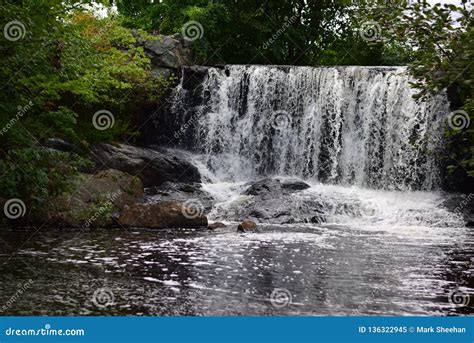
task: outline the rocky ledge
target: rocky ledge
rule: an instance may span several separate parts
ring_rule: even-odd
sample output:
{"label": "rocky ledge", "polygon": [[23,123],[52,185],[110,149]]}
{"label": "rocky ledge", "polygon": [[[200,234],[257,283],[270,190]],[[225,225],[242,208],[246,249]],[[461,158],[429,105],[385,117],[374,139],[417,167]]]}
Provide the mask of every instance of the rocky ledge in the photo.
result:
{"label": "rocky ledge", "polygon": [[138,177],[139,177],[145,187],[152,187],[159,186],[168,181],[176,182],[195,183],[201,182],[201,177],[199,172],[196,167],[186,160],[184,155],[172,150],[158,147],[154,149],[148,148],[142,148],[130,145],[120,144],[115,145],[107,144],[97,144],[92,149],[92,158],[95,164],[95,170],[110,169],[116,169]]}
{"label": "rocky ledge", "polygon": [[[208,221],[204,213],[212,207],[212,197],[201,189],[201,176],[196,167],[189,162],[185,153],[158,147],[143,148],[124,144],[97,144],[91,148],[90,158],[95,166],[91,169],[83,171],[69,181],[68,191],[50,201],[36,218],[30,218],[26,225],[33,223],[38,225],[72,227],[133,227],[166,228],[207,227]],[[61,140],[49,140],[45,148],[70,152],[70,144]],[[200,205],[205,202],[206,206]]]}

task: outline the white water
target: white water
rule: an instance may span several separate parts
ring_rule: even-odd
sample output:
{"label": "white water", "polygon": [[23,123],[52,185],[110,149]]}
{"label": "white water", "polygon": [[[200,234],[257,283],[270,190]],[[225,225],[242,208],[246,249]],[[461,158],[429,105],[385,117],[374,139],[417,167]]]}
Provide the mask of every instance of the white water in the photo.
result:
{"label": "white water", "polygon": [[228,66],[228,73],[221,69],[209,68],[206,79],[202,85],[202,103],[194,108],[182,108],[183,100],[190,95],[181,87],[177,88],[173,108],[177,115],[181,115],[182,125],[192,121],[195,128],[192,148],[204,156],[203,161],[220,180],[239,181],[255,179],[263,176],[278,175],[297,176],[309,180],[335,184],[354,185],[379,189],[422,190],[438,189],[440,181],[439,167],[436,155],[441,148],[443,119],[449,111],[446,96],[442,94],[427,102],[416,102],[412,97],[415,91],[409,87],[410,78],[405,67],[345,67],[329,68],[249,66]]}
{"label": "white water", "polygon": [[440,183],[440,167],[436,154],[441,150],[444,119],[449,110],[446,94],[441,94],[424,103],[413,100],[415,92],[409,85],[411,79],[405,67],[347,67],[325,68],[254,66],[227,66],[227,70],[210,68],[200,90],[202,103],[194,108],[182,108],[186,98],[197,94],[190,94],[182,87],[177,87],[173,107],[183,124],[192,121],[194,128],[192,149],[195,154],[194,161],[206,181],[204,189],[213,195],[217,203],[209,215],[210,220],[235,221],[243,220],[240,209],[256,200],[251,196],[241,195],[247,186],[246,182],[272,176],[301,178],[311,185],[310,189],[290,195],[281,206],[289,208],[292,216],[299,224],[304,222],[315,200],[322,205],[325,223],[360,228],[387,229],[398,230],[403,226],[408,233],[418,226],[422,232],[428,227],[451,228],[463,226],[462,218],[442,207],[445,196],[438,191]]}
{"label": "white water", "polygon": [[[442,206],[445,196],[441,193],[422,191],[391,191],[366,189],[355,186],[347,187],[336,185],[326,185],[315,182],[309,189],[290,195],[286,200],[285,206],[291,203],[300,209],[305,200],[317,199],[324,205],[325,221],[324,225],[341,225],[356,228],[361,228],[377,230],[399,230],[404,227],[406,233],[415,233],[417,227],[421,227],[420,234],[426,227],[451,228],[458,228],[465,226],[462,217],[458,214],[451,212]],[[238,221],[238,208],[253,201],[252,196],[242,195],[243,191],[248,187],[245,183],[219,182],[203,184],[203,189],[213,195],[218,202],[208,216],[210,220],[219,221],[233,220]],[[303,208],[301,215],[307,214]],[[447,230],[438,233],[446,234]]]}

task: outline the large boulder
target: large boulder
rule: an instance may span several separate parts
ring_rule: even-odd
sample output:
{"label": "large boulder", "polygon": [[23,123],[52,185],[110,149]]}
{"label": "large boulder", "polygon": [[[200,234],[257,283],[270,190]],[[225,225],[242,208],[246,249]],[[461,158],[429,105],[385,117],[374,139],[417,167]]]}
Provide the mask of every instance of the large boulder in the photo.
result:
{"label": "large boulder", "polygon": [[128,227],[165,228],[192,228],[207,227],[208,223],[206,216],[204,216],[201,209],[190,206],[185,203],[167,201],[165,202],[155,203],[137,204],[126,206],[120,214],[117,221],[121,226]]}
{"label": "large boulder", "polygon": [[113,221],[112,218],[115,213],[121,210],[127,205],[131,205],[138,201],[142,201],[144,196],[142,183],[138,178],[117,170],[110,169],[97,172],[94,174],[80,174],[72,179],[70,183],[70,191],[50,201],[40,214],[39,220],[43,222],[47,221],[53,225],[59,225],[73,227],[80,227],[111,226]]}
{"label": "large boulder", "polygon": [[196,167],[187,161],[185,155],[162,148],[157,148],[153,149],[147,148],[141,148],[129,145],[122,144],[114,145],[104,143],[93,146],[92,151],[92,158],[95,164],[97,170],[113,168],[137,176],[142,180],[144,187],[151,187],[158,186],[167,181],[192,183],[201,182],[200,174]]}
{"label": "large boulder", "polygon": [[218,209],[217,213],[220,215],[215,219],[236,220],[243,218],[249,218],[260,222],[277,224],[300,223],[321,223],[325,221],[325,212],[327,205],[318,199],[310,196],[305,196],[302,191],[310,187],[309,185],[302,181],[297,179],[283,178],[268,178],[251,183],[248,183],[242,192],[242,196],[234,201]]}
{"label": "large boulder", "polygon": [[191,42],[184,39],[180,33],[177,33],[171,36],[159,35],[151,36],[147,39],[144,39],[136,30],[131,30],[137,39],[137,45],[143,47],[145,53],[150,59],[152,67],[151,73],[155,76],[160,76],[167,79],[171,76],[179,76],[180,67],[192,65],[194,61],[193,51]]}
{"label": "large boulder", "polygon": [[178,69],[183,66],[193,64],[192,44],[183,38],[180,33],[170,36],[159,35],[154,37],[154,39],[140,42],[143,47],[146,54],[150,56],[152,65],[156,67],[160,67]]}
{"label": "large boulder", "polygon": [[244,195],[265,196],[270,196],[274,197],[278,195],[289,194],[300,191],[311,187],[304,182],[300,180],[296,179],[272,178],[266,178],[259,181],[249,184],[250,185],[243,193]]}

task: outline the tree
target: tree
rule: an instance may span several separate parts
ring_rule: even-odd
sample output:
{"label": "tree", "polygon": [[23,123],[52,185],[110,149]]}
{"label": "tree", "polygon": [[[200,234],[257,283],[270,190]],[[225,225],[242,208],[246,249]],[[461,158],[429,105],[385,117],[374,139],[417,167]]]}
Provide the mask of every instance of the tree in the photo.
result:
{"label": "tree", "polygon": [[[116,0],[116,4],[124,25],[131,27],[138,25],[149,32],[155,31],[165,35],[183,31],[187,27],[187,23],[197,23],[196,27],[201,30],[202,38],[193,41],[198,55],[196,63],[205,64],[223,63],[242,64],[278,64],[301,65],[342,64],[367,65],[381,64],[387,51],[380,42],[372,44],[359,35],[359,24],[364,19],[359,16],[358,8],[350,0],[334,1],[276,0],[216,0],[212,1],[198,0],[167,0],[151,2],[146,1]],[[400,63],[392,58],[385,61],[391,63]]]}
{"label": "tree", "polygon": [[[474,66],[474,33],[472,7],[463,0],[460,6],[449,4],[431,4],[426,1],[419,0],[412,3],[405,3],[383,7],[366,7],[369,16],[379,23],[384,40],[391,42],[397,42],[411,45],[414,50],[411,70],[416,79],[413,84],[419,91],[417,97],[422,98],[446,90],[455,95],[455,105],[457,109],[446,118],[447,156],[448,172],[457,178],[469,177],[466,181],[472,185],[474,174],[474,130],[473,126],[474,94],[473,82]],[[464,191],[468,190],[468,185],[464,185]]]}
{"label": "tree", "polygon": [[[92,1],[76,1],[48,0],[42,1],[24,0],[20,1],[6,1],[0,7],[3,31],[1,50],[0,81],[2,88],[0,95],[0,182],[0,197],[17,197],[25,200],[29,208],[39,207],[48,201],[48,197],[62,191],[70,174],[76,173],[79,166],[85,164],[78,155],[85,154],[90,142],[111,140],[136,135],[132,122],[133,112],[142,105],[155,102],[169,84],[162,79],[154,77],[151,72],[150,61],[142,49],[135,44],[137,39],[129,30],[121,26],[112,18],[97,18],[91,11]],[[65,139],[73,144],[75,154],[54,153],[41,147],[45,140],[52,137]],[[108,115],[109,127],[105,130],[96,129],[102,123],[94,120],[97,113]],[[144,31],[136,34],[145,36]]]}

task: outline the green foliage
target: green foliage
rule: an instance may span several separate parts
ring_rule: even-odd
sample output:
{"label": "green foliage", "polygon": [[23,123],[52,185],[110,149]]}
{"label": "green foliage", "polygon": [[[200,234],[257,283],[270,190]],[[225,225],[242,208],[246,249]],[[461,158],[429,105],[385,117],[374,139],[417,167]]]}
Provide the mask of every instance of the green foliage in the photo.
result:
{"label": "green foliage", "polygon": [[0,159],[0,174],[2,182],[0,184],[0,194],[5,197],[10,198],[21,198],[25,203],[27,208],[34,211],[44,205],[50,197],[57,196],[68,190],[70,177],[77,174],[79,168],[84,168],[91,167],[91,162],[76,155],[34,147],[27,148],[10,150],[3,159]]}
{"label": "green foliage", "polygon": [[410,44],[414,49],[411,70],[416,79],[413,85],[419,89],[418,98],[422,98],[448,88],[455,91],[459,99],[459,111],[463,111],[464,123],[471,123],[460,127],[456,125],[446,126],[446,135],[448,142],[448,171],[452,172],[460,168],[468,175],[474,178],[474,90],[473,86],[474,66],[474,32],[472,11],[464,0],[460,6],[449,4],[436,4],[432,5],[425,1],[419,0],[413,3],[374,9],[368,11],[374,20],[381,24],[386,40],[403,44]]}
{"label": "green foliage", "polygon": [[[0,190],[0,198],[20,197],[32,210],[64,190],[68,179],[77,172],[77,164],[84,162],[78,155],[52,152],[40,147],[46,139],[54,137],[65,139],[74,145],[76,154],[85,153],[90,142],[115,140],[134,137],[137,133],[133,125],[137,113],[144,106],[155,103],[166,90],[170,82],[152,75],[150,61],[141,47],[136,46],[137,39],[149,38],[141,29],[134,33],[123,27],[112,17],[99,18],[93,15],[90,9],[101,1],[46,0],[42,1],[25,0],[23,1],[5,1],[0,4],[0,16],[2,28],[15,24],[10,36],[5,34],[1,37],[0,59],[0,83],[2,87],[0,94],[0,170],[3,175]],[[106,130],[97,130],[93,124],[94,112],[106,110],[112,113],[115,125]]]}
{"label": "green foliage", "polygon": [[[116,2],[123,24],[132,27],[140,27],[148,31],[153,31],[165,34],[171,34],[182,31],[183,26],[190,21],[198,21],[203,27],[203,37],[194,41],[194,45],[197,55],[197,63],[203,64],[222,63],[255,64],[324,65],[344,64],[361,65],[379,65],[383,63],[397,64],[404,63],[406,59],[402,49],[398,56],[391,51],[387,51],[383,44],[370,44],[359,35],[359,24],[366,19],[360,16],[358,9],[351,0],[330,1],[270,0],[265,1],[243,0],[217,0],[213,1],[195,0],[166,0],[152,2],[148,1],[118,0]],[[387,52],[390,57],[386,58]]]}

